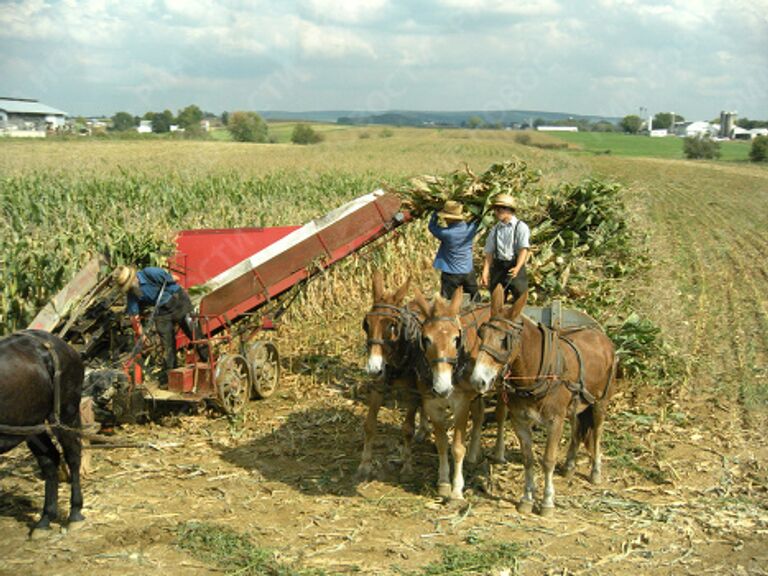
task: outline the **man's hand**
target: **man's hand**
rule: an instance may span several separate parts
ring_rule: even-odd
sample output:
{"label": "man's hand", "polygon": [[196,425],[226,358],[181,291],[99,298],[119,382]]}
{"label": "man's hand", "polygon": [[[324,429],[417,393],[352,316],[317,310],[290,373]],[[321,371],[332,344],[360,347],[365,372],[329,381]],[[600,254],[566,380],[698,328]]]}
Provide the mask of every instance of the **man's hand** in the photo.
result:
{"label": "man's hand", "polygon": [[519,268],[515,267],[514,267],[509,270],[508,275],[510,278],[514,278],[518,275],[519,271]]}
{"label": "man's hand", "polygon": [[487,287],[489,284],[489,272],[487,269],[483,269],[482,274],[481,272],[480,285],[483,287]]}

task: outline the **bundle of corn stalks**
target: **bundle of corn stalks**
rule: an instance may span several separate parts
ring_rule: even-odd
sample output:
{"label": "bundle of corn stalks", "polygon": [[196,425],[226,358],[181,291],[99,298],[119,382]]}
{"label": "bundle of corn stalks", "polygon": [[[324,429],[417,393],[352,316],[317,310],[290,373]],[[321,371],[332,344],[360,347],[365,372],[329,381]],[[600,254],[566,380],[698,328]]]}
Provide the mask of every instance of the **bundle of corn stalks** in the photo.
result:
{"label": "bundle of corn stalks", "polygon": [[535,185],[541,177],[541,172],[530,170],[525,162],[518,159],[494,164],[481,174],[476,174],[467,166],[452,173],[447,177],[425,175],[411,179],[407,185],[392,190],[403,198],[404,208],[408,209],[413,217],[420,218],[442,208],[447,200],[459,201],[464,206],[471,220],[481,220],[481,233],[493,226],[494,222],[491,208],[493,200],[500,193],[511,194],[520,200],[521,204],[526,204],[538,195],[538,189]]}

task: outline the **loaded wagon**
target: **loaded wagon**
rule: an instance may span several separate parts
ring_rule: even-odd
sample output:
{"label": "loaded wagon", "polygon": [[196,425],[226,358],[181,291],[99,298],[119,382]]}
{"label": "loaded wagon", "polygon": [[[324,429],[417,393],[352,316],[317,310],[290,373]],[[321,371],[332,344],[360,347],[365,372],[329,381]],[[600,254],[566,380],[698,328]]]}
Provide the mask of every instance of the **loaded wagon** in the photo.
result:
{"label": "loaded wagon", "polygon": [[[175,252],[168,261],[168,268],[189,293],[197,311],[195,320],[199,322],[204,336],[202,342],[189,342],[180,330],[177,335],[177,350],[183,350],[184,362],[168,373],[168,390],[162,390],[146,375],[152,348],[144,349],[135,341],[124,313],[123,294],[109,282],[111,267],[103,256],[90,261],[49,303],[28,326],[60,335],[79,351],[90,367],[89,379],[110,390],[110,407],[117,421],[129,421],[147,409],[147,399],[155,403],[214,404],[229,415],[241,412],[250,398],[268,398],[279,387],[280,357],[276,344],[263,336],[265,331],[275,330],[281,315],[310,279],[322,271],[393,231],[408,219],[400,210],[401,200],[397,195],[378,190],[355,199],[302,226],[224,229],[187,230],[177,233]],[[207,344],[212,352],[207,362],[199,361],[194,345]]]}

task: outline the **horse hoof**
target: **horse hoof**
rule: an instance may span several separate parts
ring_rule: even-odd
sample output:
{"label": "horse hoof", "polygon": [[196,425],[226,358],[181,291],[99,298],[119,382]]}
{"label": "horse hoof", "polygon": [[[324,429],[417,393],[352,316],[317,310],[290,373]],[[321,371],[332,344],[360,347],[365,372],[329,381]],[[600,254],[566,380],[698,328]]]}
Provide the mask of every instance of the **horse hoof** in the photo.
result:
{"label": "horse hoof", "polygon": [[68,519],[67,526],[68,531],[78,530],[84,526],[85,522],[84,523],[85,518],[82,514],[78,512],[79,513],[71,513]]}
{"label": "horse hoof", "polygon": [[540,510],[540,516],[543,517],[551,517],[554,513],[555,507],[553,506],[542,506]]}
{"label": "horse hoof", "polygon": [[372,473],[372,467],[369,465],[360,465],[357,470],[356,477],[358,481],[363,482],[370,480]]}
{"label": "horse hoof", "polygon": [[517,511],[522,514],[531,514],[533,511],[533,502],[528,500],[521,500],[517,506]]}
{"label": "horse hoof", "polygon": [[589,480],[591,484],[598,484],[602,481],[602,477],[601,473],[597,472],[591,472]]}
{"label": "horse hoof", "polygon": [[31,532],[29,536],[30,540],[41,540],[49,538],[53,533],[50,527],[35,527]]}
{"label": "horse hoof", "polygon": [[569,479],[573,477],[575,471],[575,467],[571,466],[572,467],[564,467],[562,470],[562,476],[567,479]]}
{"label": "horse hoof", "polygon": [[452,490],[452,486],[448,483],[438,483],[438,496],[448,499],[451,498]]}
{"label": "horse hoof", "polygon": [[489,459],[495,464],[500,465],[508,464],[506,463],[508,462],[505,457],[506,456],[501,456],[495,455]]}

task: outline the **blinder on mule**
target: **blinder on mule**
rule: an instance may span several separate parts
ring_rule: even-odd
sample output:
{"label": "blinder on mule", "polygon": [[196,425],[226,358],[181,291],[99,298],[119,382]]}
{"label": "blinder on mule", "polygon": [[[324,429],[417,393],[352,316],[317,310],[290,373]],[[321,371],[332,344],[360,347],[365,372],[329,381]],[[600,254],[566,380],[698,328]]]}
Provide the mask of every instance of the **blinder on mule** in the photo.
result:
{"label": "blinder on mule", "polygon": [[[499,316],[493,316],[480,328],[479,334],[481,339],[480,351],[485,352],[500,364],[505,365],[508,363],[510,355],[512,351],[512,343],[520,338],[523,327],[522,320],[515,321]],[[504,335],[502,342],[504,349],[496,349],[489,346],[485,343],[488,330],[494,330]]]}
{"label": "blinder on mule", "polygon": [[[457,352],[455,356],[443,356],[434,358],[431,362],[432,364],[447,363],[453,365],[458,364],[460,354],[463,349],[464,339],[464,335],[461,324],[456,317],[444,316],[438,316],[440,317],[429,318],[424,321],[424,325],[437,322],[443,322],[448,321],[456,324],[459,332],[456,347]],[[428,337],[422,337],[421,342],[421,347],[424,352],[431,342]]]}
{"label": "blinder on mule", "polygon": [[367,338],[366,342],[369,349],[372,345],[391,346],[400,339],[403,309],[393,305],[382,303],[373,304],[372,310],[366,314],[363,320],[363,330],[368,334],[370,325],[368,321],[369,316],[374,316],[386,318],[393,321],[388,327],[391,338],[387,339],[381,338]]}

